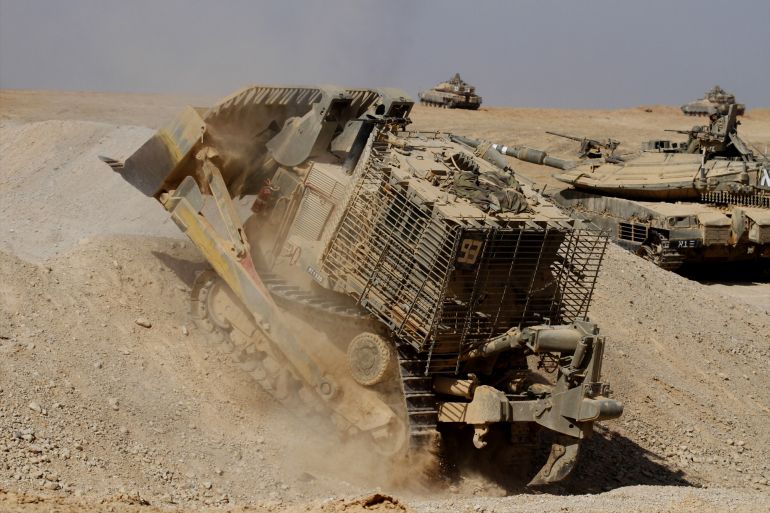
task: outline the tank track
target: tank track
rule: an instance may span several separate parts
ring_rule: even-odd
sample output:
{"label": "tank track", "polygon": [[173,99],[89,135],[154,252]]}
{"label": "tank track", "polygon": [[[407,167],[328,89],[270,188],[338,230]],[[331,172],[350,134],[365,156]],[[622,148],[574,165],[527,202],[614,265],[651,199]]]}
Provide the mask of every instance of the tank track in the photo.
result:
{"label": "tank track", "polygon": [[422,100],[421,98],[420,103],[423,105],[431,107],[440,108],[445,108],[443,109],[451,108],[448,103],[444,102],[438,102],[427,100]]}
{"label": "tank track", "polygon": [[235,337],[233,331],[227,331],[216,325],[209,317],[205,300],[218,276],[212,270],[198,274],[191,292],[191,316],[198,327],[214,335],[215,339],[214,347],[221,354],[229,358],[233,364],[245,372],[278,402],[284,403],[291,402],[291,407],[295,408],[304,406],[301,401],[292,400],[287,387],[287,374],[281,363],[280,358],[269,349],[270,342],[260,329],[256,329],[251,339],[247,340],[242,337]]}
{"label": "tank track", "polygon": [[671,271],[678,269],[684,263],[685,257],[678,251],[670,247],[669,240],[661,235],[661,240],[663,249],[659,259],[658,265],[662,268]]}
{"label": "tank track", "polygon": [[[255,332],[255,340],[235,340],[232,333],[217,328],[208,317],[200,298],[204,287],[210,287],[217,275],[212,271],[204,271],[197,279],[192,291],[192,302],[191,313],[197,325],[207,331],[220,335],[215,348],[244,371],[278,402],[300,415],[312,415],[324,412],[315,401],[302,401],[302,382],[290,373],[279,355],[270,350],[270,342],[258,328]],[[408,344],[400,344],[397,349],[400,384],[409,434],[408,452],[425,449],[431,451],[438,441],[438,413],[436,396],[432,389],[432,378],[424,374],[428,360],[421,358]],[[342,322],[358,322],[362,324],[371,319],[370,315],[353,305],[343,305],[328,298],[289,283],[273,273],[259,273],[275,301],[285,308],[316,321],[333,325]]]}
{"label": "tank track", "polygon": [[669,240],[663,235],[658,233],[657,236],[659,240],[658,246],[663,249],[657,251],[651,246],[647,244],[643,244],[639,249],[637,253],[644,258],[652,262],[663,269],[670,271],[675,271],[684,263],[685,257],[678,250],[670,248]]}
{"label": "tank track", "polygon": [[[407,344],[398,344],[397,353],[402,394],[405,402],[410,438],[409,445],[410,449],[423,448],[432,444],[437,432],[438,414],[436,397],[432,387],[432,378],[424,374],[428,361],[422,358]],[[288,309],[301,311],[303,315],[311,314],[317,320],[335,324],[341,321],[349,321],[362,322],[371,319],[370,315],[354,305],[344,305],[291,284],[274,273],[264,273],[260,272],[260,276],[275,300]]]}
{"label": "tank track", "polygon": [[420,99],[420,104],[425,106],[448,109],[473,110],[478,110],[481,104],[475,104],[468,106],[464,106],[462,102],[455,102],[451,101],[443,102],[439,102],[427,100]]}
{"label": "tank track", "polygon": [[697,117],[705,117],[710,116],[711,112],[707,110],[693,111],[695,110],[688,110],[683,112],[686,116]]}

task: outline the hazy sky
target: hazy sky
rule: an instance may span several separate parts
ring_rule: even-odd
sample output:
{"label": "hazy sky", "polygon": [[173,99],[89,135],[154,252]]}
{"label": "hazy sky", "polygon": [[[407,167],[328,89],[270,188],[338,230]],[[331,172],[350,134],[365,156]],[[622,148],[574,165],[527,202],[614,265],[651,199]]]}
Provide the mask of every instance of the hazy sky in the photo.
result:
{"label": "hazy sky", "polygon": [[380,1],[118,0],[0,0],[0,88],[18,88],[183,93],[222,96],[252,83],[290,84],[328,83],[346,86],[400,86],[412,95],[458,71],[492,105],[563,107],[618,107],[660,103],[677,105],[695,98],[717,82],[751,107],[770,106],[770,0],[672,0],[500,1],[468,0]]}

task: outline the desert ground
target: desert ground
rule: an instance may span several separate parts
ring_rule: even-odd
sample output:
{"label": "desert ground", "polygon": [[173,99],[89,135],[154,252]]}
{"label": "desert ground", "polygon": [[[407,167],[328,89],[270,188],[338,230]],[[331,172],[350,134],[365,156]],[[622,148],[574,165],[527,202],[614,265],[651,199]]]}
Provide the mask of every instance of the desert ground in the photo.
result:
{"label": "desert ground", "polygon": [[[1,90],[0,95],[0,511],[55,512],[242,512],[515,512],[614,511],[671,512],[770,511],[770,284],[719,275],[694,279],[667,272],[612,245],[608,251],[590,312],[608,339],[603,371],[626,410],[619,420],[603,423],[588,442],[572,480],[545,490],[511,489],[494,475],[467,472],[450,482],[410,485],[398,478],[411,469],[386,467],[360,447],[341,447],[335,438],[290,415],[210,347],[210,340],[190,322],[188,297],[194,274],[207,265],[155,201],[144,197],[97,159],[97,155],[126,158],[183,105],[211,105],[215,99],[152,95]],[[455,132],[507,144],[524,144],[568,156],[577,143],[545,134],[547,129],[600,139],[613,136],[632,152],[643,139],[664,137],[663,129],[687,129],[703,120],[682,116],[677,107],[656,105],[617,110],[563,110],[484,107],[476,112],[415,107],[414,128]],[[770,109],[749,109],[740,128],[743,137],[764,151],[770,140]],[[555,185],[546,169],[511,161],[514,170],[544,184]]]}

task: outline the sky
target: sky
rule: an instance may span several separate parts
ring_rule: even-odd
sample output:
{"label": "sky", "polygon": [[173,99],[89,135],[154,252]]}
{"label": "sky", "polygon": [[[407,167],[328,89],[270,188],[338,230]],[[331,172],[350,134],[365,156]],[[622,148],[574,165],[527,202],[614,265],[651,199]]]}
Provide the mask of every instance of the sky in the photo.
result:
{"label": "sky", "polygon": [[519,0],[274,0],[0,0],[0,88],[134,92],[224,96],[248,84],[333,84],[348,87],[400,87],[412,96],[457,72],[476,87],[487,105],[527,107],[582,108],[615,108],[654,104],[678,105],[698,97],[716,83],[733,93],[750,108],[770,106],[770,0]]}

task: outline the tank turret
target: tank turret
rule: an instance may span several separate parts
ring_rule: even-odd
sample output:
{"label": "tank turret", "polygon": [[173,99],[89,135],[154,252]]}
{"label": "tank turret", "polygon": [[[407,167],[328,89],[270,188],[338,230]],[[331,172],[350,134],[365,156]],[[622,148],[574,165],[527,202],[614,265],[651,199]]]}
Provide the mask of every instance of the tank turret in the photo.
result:
{"label": "tank turret", "polygon": [[730,105],[736,105],[736,115],[743,115],[745,111],[745,104],[736,103],[734,95],[726,91],[717,85],[705,93],[704,97],[690,102],[681,106],[681,110],[685,115],[696,116],[707,116],[715,114],[725,114]]}
{"label": "tank turret", "polygon": [[446,108],[456,108],[476,110],[480,107],[482,100],[480,96],[475,93],[475,87],[462,80],[459,73],[455,73],[453,77],[446,81],[438,84],[432,88],[421,91],[418,95],[422,104]]}

